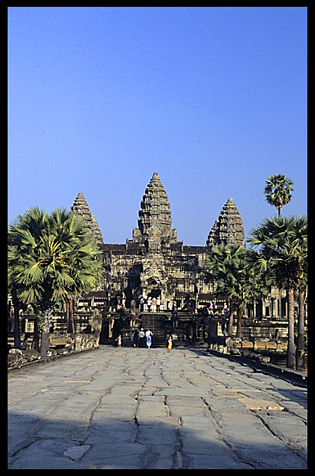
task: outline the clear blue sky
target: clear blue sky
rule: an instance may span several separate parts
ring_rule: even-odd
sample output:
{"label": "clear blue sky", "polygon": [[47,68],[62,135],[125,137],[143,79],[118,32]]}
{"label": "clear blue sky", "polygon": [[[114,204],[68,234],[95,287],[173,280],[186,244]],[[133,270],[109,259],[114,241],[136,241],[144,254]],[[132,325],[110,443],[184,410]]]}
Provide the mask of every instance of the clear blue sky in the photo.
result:
{"label": "clear blue sky", "polygon": [[285,215],[301,215],[307,212],[307,8],[301,7],[10,7],[8,11],[9,59],[8,216],[10,224],[18,214],[36,205],[49,211],[57,207],[70,208],[78,193],[83,193],[101,229],[105,243],[124,243],[137,225],[141,198],[153,172],[157,171],[169,197],[173,223],[179,239],[190,245],[204,245],[209,232],[227,198],[232,197],[242,216],[246,234],[266,217],[275,214],[274,208],[265,202],[263,191],[267,177],[281,172],[293,180],[295,189],[291,203],[282,210]]}

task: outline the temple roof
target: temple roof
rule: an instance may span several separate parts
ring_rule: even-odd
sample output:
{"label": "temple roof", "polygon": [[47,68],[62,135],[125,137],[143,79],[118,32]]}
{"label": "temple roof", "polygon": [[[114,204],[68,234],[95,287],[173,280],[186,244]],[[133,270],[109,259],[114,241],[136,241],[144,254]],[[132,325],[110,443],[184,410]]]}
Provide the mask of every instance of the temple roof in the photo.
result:
{"label": "temple roof", "polygon": [[83,193],[79,193],[76,198],[71,208],[72,211],[83,218],[84,221],[87,228],[95,239],[96,243],[99,245],[103,244],[103,240],[101,232],[99,227],[95,218],[91,213],[90,209],[84,196]]}
{"label": "temple roof", "polygon": [[229,198],[223,207],[218,218],[215,222],[208,236],[207,243],[206,241],[207,246],[212,246],[216,244],[232,244],[241,245],[245,246],[244,229],[241,217],[239,212],[232,198]]}

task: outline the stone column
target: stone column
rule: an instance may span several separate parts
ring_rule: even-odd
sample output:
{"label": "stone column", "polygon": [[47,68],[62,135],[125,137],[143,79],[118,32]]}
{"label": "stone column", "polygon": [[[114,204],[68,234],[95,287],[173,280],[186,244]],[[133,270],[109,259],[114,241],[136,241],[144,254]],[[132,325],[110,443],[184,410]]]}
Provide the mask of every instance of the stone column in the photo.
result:
{"label": "stone column", "polygon": [[279,292],[279,297],[277,301],[278,301],[278,314],[279,320],[282,316],[282,309],[281,296]]}

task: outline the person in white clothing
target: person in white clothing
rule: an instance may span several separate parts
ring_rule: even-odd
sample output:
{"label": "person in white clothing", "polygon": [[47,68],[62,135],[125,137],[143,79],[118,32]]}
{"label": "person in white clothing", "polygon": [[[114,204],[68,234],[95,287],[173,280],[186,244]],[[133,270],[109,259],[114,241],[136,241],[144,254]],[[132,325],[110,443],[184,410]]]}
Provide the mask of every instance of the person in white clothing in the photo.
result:
{"label": "person in white clothing", "polygon": [[148,349],[150,349],[152,343],[152,339],[150,338],[154,335],[153,334],[151,330],[147,330],[146,333],[146,344]]}

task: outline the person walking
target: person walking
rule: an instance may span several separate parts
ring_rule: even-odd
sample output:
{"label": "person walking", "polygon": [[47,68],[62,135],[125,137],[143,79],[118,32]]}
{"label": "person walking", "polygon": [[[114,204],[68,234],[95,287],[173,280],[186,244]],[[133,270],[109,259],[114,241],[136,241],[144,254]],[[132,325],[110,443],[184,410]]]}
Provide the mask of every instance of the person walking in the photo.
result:
{"label": "person walking", "polygon": [[138,347],[138,332],[136,329],[133,335],[133,347]]}
{"label": "person walking", "polygon": [[146,332],[146,344],[148,349],[150,349],[152,343],[152,339],[151,339],[153,335],[152,331],[148,329]]}
{"label": "person walking", "polygon": [[173,344],[172,337],[170,334],[168,341],[168,351],[170,354]]}
{"label": "person walking", "polygon": [[139,338],[139,347],[143,347],[144,339],[145,335],[144,330],[142,327],[141,329],[138,336]]}
{"label": "person walking", "polygon": [[122,342],[122,338],[120,333],[117,338],[114,340],[118,342],[117,343],[118,347],[121,347]]}

